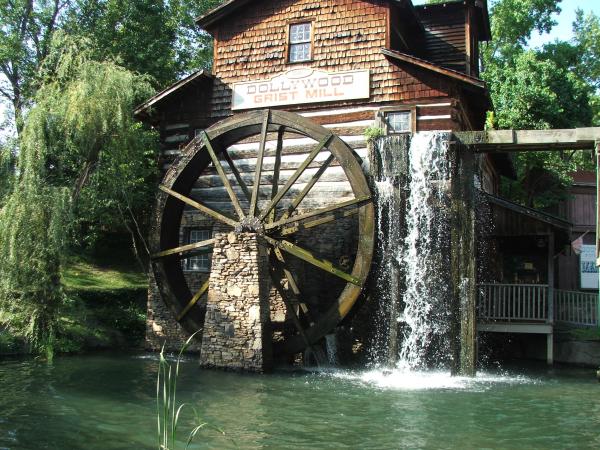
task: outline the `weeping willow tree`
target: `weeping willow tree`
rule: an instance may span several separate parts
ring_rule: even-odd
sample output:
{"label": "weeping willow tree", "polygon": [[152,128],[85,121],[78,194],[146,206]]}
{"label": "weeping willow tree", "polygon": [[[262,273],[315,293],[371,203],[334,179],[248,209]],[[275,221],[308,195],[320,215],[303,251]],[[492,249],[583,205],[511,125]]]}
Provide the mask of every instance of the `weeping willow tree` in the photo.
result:
{"label": "weeping willow tree", "polygon": [[140,100],[149,96],[152,90],[148,80],[109,61],[98,62],[90,58],[92,54],[85,41],[72,42],[69,38],[58,35],[40,76],[42,81],[33,106],[27,115],[23,131],[20,138],[15,181],[0,211],[0,326],[26,339],[33,352],[51,355],[59,328],[60,311],[65,301],[65,294],[61,284],[61,265],[63,261],[79,199],[102,160],[104,169],[116,175],[112,183],[125,189],[139,181],[132,162],[145,158],[152,141],[147,132],[133,122],[131,111]]}

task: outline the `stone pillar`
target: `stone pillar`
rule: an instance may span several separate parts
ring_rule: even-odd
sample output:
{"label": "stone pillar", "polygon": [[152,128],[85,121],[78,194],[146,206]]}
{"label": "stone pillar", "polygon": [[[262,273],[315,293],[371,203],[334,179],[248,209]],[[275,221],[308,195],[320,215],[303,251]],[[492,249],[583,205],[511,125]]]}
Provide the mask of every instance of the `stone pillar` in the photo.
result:
{"label": "stone pillar", "polygon": [[200,358],[200,366],[237,370],[264,372],[270,370],[272,361],[271,336],[269,310],[269,280],[267,254],[264,246],[259,245],[258,236],[254,233],[238,233],[216,234],[212,259],[212,264]]}

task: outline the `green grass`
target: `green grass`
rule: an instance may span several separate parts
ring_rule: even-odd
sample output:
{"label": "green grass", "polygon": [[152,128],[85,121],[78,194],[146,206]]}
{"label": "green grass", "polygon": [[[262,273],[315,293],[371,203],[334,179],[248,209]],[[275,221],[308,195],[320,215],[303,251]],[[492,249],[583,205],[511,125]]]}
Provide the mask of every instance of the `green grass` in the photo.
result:
{"label": "green grass", "polygon": [[59,321],[60,335],[58,350],[64,352],[75,352],[98,348],[127,348],[139,346],[143,341],[145,326],[146,303],[148,284],[147,277],[130,253],[128,246],[102,246],[100,251],[76,254],[71,255],[65,264],[62,273],[62,279],[68,301],[62,309]]}
{"label": "green grass", "polygon": [[102,291],[107,290],[111,291],[123,289],[140,289],[148,287],[147,276],[138,267],[134,265],[117,262],[113,264],[87,256],[72,256],[65,265],[62,275],[63,284],[67,290],[85,290]]}

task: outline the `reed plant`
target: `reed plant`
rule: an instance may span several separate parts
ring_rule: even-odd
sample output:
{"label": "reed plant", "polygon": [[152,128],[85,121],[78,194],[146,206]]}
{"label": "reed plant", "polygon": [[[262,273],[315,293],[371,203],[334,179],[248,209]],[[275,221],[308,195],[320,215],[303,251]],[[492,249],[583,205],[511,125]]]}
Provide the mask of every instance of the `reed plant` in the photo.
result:
{"label": "reed plant", "polygon": [[177,357],[174,367],[165,357],[165,349],[164,343],[161,350],[158,371],[156,397],[158,446],[159,450],[175,450],[178,426],[181,413],[184,407],[188,406],[194,411],[194,428],[189,432],[184,449],[188,449],[198,433],[204,428],[209,428],[217,432],[222,435],[226,435],[223,431],[202,420],[196,409],[191,406],[184,403],[177,406],[177,383],[179,372],[180,364],[183,354],[189,346],[200,330],[190,336],[181,348]]}

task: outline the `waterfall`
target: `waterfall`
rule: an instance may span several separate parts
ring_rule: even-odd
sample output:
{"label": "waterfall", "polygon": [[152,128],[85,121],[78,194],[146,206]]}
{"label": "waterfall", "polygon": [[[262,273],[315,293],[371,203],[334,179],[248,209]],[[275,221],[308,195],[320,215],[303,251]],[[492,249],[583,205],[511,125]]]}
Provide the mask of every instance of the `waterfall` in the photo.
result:
{"label": "waterfall", "polygon": [[337,347],[337,337],[335,333],[325,335],[326,350],[328,362],[331,366],[335,366],[338,364]]}
{"label": "waterfall", "polygon": [[[383,314],[386,318],[381,330],[378,346],[384,344],[386,363],[402,369],[417,369],[432,366],[445,361],[449,352],[448,337],[449,330],[450,266],[448,246],[450,241],[448,205],[449,171],[448,149],[449,133],[428,132],[415,134],[409,142],[398,142],[386,137],[378,147],[382,161],[380,173],[375,182],[377,202],[377,218],[380,261],[377,282],[386,288],[380,290],[380,304],[384,305]],[[406,153],[404,161],[396,155]]]}

